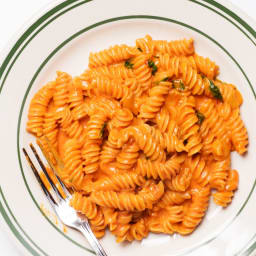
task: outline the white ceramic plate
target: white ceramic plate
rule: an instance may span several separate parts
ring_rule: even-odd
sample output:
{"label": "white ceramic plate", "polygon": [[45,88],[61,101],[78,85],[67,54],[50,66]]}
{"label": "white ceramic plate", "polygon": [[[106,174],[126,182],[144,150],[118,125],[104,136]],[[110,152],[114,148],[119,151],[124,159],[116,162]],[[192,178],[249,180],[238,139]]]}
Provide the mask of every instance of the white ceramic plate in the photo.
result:
{"label": "white ceramic plate", "polygon": [[255,24],[243,14],[225,1],[201,0],[160,0],[156,1],[142,0],[119,1],[115,0],[70,0],[54,4],[31,22],[3,54],[0,76],[1,93],[0,98],[0,143],[1,168],[0,177],[0,211],[6,226],[26,255],[41,256],[91,255],[90,247],[80,234],[71,230],[64,234],[61,224],[57,224],[51,211],[46,217],[40,209],[42,203],[46,209],[50,207],[39,187],[21,152],[21,148],[34,139],[25,132],[26,115],[29,101],[36,90],[46,82],[54,78],[56,70],[63,70],[75,75],[80,74],[87,66],[89,52],[105,48],[111,45],[122,43],[133,44],[135,39],[149,34],[155,39],[194,38],[196,50],[199,54],[208,56],[219,64],[221,72],[220,78],[237,85],[244,98],[244,103],[241,109],[243,119],[248,129],[250,141],[249,152],[245,157],[232,154],[232,165],[240,172],[240,185],[232,204],[224,210],[211,204],[205,219],[198,229],[188,237],[160,235],[151,235],[143,241],[124,245],[116,244],[114,237],[108,233],[101,242],[111,256],[142,255],[152,256],[183,255],[250,255],[256,246],[254,243],[256,236],[255,206],[256,124],[253,111],[256,107],[255,94],[256,74],[255,70],[256,48],[256,39]]}

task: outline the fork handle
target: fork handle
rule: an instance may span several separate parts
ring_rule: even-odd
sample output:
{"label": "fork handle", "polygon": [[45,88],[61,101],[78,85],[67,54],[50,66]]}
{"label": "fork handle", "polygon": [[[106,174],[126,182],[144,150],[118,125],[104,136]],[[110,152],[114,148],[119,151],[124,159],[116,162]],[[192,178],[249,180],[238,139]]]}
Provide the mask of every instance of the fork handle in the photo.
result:
{"label": "fork handle", "polygon": [[80,231],[87,239],[92,248],[95,252],[97,256],[107,256],[106,252],[104,250],[98,240],[93,233],[89,225],[89,223],[85,222],[83,222],[79,228]]}

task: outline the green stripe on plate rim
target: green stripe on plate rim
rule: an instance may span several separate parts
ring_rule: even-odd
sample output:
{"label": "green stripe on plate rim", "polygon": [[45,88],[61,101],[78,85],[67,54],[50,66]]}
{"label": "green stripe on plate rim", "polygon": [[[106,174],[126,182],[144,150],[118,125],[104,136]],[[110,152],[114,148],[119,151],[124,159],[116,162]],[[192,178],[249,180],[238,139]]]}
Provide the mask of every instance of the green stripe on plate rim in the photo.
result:
{"label": "green stripe on plate rim", "polygon": [[[77,0],[68,0],[64,2],[55,7],[41,17],[30,27],[25,32],[19,39],[15,44],[5,59],[3,63],[0,68],[0,79],[3,74],[5,70],[13,56],[19,48],[20,45],[26,40],[28,36],[46,20],[58,11],[71,4],[75,2],[77,2]],[[214,1],[210,0],[202,0],[218,8],[226,13],[233,18],[238,22],[250,33],[251,33],[254,38],[256,38],[256,33],[249,25],[233,12],[228,9],[222,5]],[[209,7],[194,0],[188,0],[201,5],[209,9],[210,8]],[[213,11],[222,16],[224,16],[215,10],[211,8],[210,9]],[[237,25],[233,23],[230,19],[227,18],[231,23],[237,27]],[[1,208],[1,213],[4,214],[4,209]],[[10,228],[11,229],[11,224],[6,221]],[[240,29],[247,37],[249,36]],[[27,248],[28,250],[28,248],[24,242],[23,245]],[[17,235],[20,235],[18,231],[16,236],[18,239]],[[34,255],[36,254],[31,253]],[[254,246],[255,248],[255,243]]]}
{"label": "green stripe on plate rim", "polygon": [[[18,40],[7,56],[0,68],[0,80],[8,64],[20,46],[35,29],[50,17],[58,11],[69,5],[80,0],[68,0],[55,7],[49,11],[28,28],[24,33]],[[222,5],[213,0],[201,0],[218,8],[229,15],[235,20],[243,26],[246,30],[252,34],[254,38],[256,38],[256,34],[255,30],[233,12],[228,9]],[[222,14],[216,10],[196,0],[187,0],[200,5],[211,10],[226,19],[240,30],[255,46],[255,43],[246,32],[242,30],[239,26],[230,19]],[[14,60],[11,64],[0,86],[0,93],[1,93],[4,83],[6,79],[11,68],[15,62],[17,57],[21,54],[25,47],[23,47],[18,54]],[[26,44],[27,45],[45,26],[35,33]],[[67,10],[68,11],[73,8],[92,0],[81,2]],[[57,18],[56,16],[53,20]],[[51,22],[50,21],[47,25]]]}
{"label": "green stripe on plate rim", "polygon": [[[16,228],[10,219],[4,208],[3,204],[2,203],[0,199],[0,211],[3,218],[8,225],[10,229],[13,234],[25,248],[27,248],[30,253],[35,256],[40,256],[30,245],[23,237]],[[1,186],[0,188],[0,193],[2,197],[9,212],[10,212],[9,206],[8,205],[2,192]],[[43,252],[37,245],[36,247],[44,254],[42,255],[49,256]],[[35,245],[35,243],[28,237],[31,242]],[[14,217],[13,214],[12,217]],[[19,227],[21,228],[20,225]],[[17,222],[16,223],[17,225]]]}
{"label": "green stripe on plate rim", "polygon": [[[93,0],[84,0],[66,9],[62,12],[58,14],[48,21],[35,32],[27,41],[22,47],[9,66],[9,67],[6,73],[0,86],[0,95],[3,88],[5,82],[8,76],[8,75],[16,61],[20,55],[27,46],[42,30],[59,17],[66,13],[67,12],[75,8],[88,2],[90,2]],[[6,59],[0,69],[0,81],[5,69],[8,65],[8,64],[14,55],[14,52],[11,56],[8,55]],[[34,25],[33,25],[24,33],[29,36],[32,33],[30,32],[34,30],[39,27],[34,27]],[[41,22],[40,21],[40,18],[37,22],[40,22],[40,23],[41,24],[40,25],[50,17],[49,15],[53,12],[49,11],[49,14],[45,15],[45,20],[44,18]],[[14,47],[15,49],[20,46],[25,41],[21,39],[19,39],[23,41],[21,42],[20,40],[19,44],[15,45]],[[76,2],[79,0],[72,0],[71,4],[72,3]],[[62,9],[56,8],[56,12],[53,13],[55,13]],[[67,3],[69,4],[62,7],[63,8],[69,5],[71,3]],[[13,51],[11,50],[10,54]]]}
{"label": "green stripe on plate rim", "polygon": [[[242,29],[234,22],[230,19],[221,13],[207,5],[200,2],[196,0],[188,0],[194,3],[198,4],[216,13],[220,16],[222,17],[231,23],[243,33],[254,45],[255,47],[256,45],[256,44],[246,32]],[[225,10],[227,10],[228,9],[224,7],[225,6],[222,6],[222,4],[220,9],[225,12]],[[253,29],[248,25],[247,30],[250,31]],[[256,39],[256,33],[252,34]],[[233,14],[232,18],[233,17],[237,16],[233,13]],[[207,2],[212,2],[210,1],[204,1]]]}
{"label": "green stripe on plate rim", "polygon": [[235,20],[239,23],[255,38],[256,38],[256,31],[247,23],[236,14],[235,13],[224,6],[216,1],[212,0],[201,0],[208,3],[216,7],[224,12]]}
{"label": "green stripe on plate rim", "polygon": [[[130,16],[125,16],[113,18],[99,22],[83,29],[73,35],[66,40],[55,49],[45,60],[40,66],[35,74],[32,79],[27,89],[23,99],[20,111],[19,116],[17,131],[17,145],[18,155],[20,167],[25,184],[30,195],[35,204],[40,211],[53,227],[57,230],[64,236],[77,245],[77,243],[67,236],[62,232],[53,224],[51,222],[42,212],[39,205],[33,195],[26,180],[22,164],[20,152],[20,127],[24,106],[29,92],[34,82],[41,71],[51,58],[61,49],[68,43],[80,35],[98,26],[109,23],[121,20],[134,19],[152,19],[170,22],[180,25],[197,32],[207,38],[213,42],[225,52],[234,62],[238,67],[243,74],[247,81],[252,91],[255,98],[256,96],[252,86],[247,76],[239,64],[229,52],[220,44],[215,40],[208,35],[198,29],[191,26],[187,24],[174,20],[163,17],[156,16],[140,15],[134,15]],[[246,200],[234,218],[226,225],[225,229],[230,225],[241,212],[243,210],[251,196],[256,184],[256,180]],[[217,235],[202,244],[204,244],[206,244],[214,240],[218,235]],[[194,250],[201,246],[200,245],[188,250],[186,253]],[[80,247],[85,248],[81,244]]]}

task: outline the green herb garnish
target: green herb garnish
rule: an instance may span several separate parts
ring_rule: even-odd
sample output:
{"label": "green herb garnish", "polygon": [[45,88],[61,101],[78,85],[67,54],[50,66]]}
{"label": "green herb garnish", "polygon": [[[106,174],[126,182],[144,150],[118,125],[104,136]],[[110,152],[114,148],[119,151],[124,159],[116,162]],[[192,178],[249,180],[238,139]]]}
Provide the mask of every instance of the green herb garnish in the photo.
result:
{"label": "green herb garnish", "polygon": [[205,118],[205,117],[201,112],[197,111],[196,110],[196,114],[198,119],[198,124],[201,125]]}
{"label": "green herb garnish", "polygon": [[139,46],[137,49],[141,52],[142,52],[142,50]]}
{"label": "green herb garnish", "polygon": [[185,86],[183,82],[181,81],[180,80],[179,89],[181,90],[185,90]]}
{"label": "green herb garnish", "polygon": [[152,75],[156,75],[154,74],[156,73],[158,69],[157,66],[153,66],[152,71]]}
{"label": "green herb garnish", "polygon": [[171,77],[167,77],[163,78],[160,82],[164,82],[169,80],[170,78]]}
{"label": "green herb garnish", "polygon": [[175,88],[179,90],[183,90],[181,91],[185,90],[185,86],[183,82],[180,80],[174,80],[172,81],[173,83],[173,88]]}
{"label": "green herb garnish", "polygon": [[222,101],[223,101],[223,98],[221,93],[218,87],[210,80],[209,79],[210,86],[209,84],[209,88],[214,98],[218,99]]}
{"label": "green herb garnish", "polygon": [[186,146],[188,142],[188,139],[185,139],[183,142],[184,145]]}
{"label": "green herb garnish", "polygon": [[152,60],[148,60],[148,65],[151,69],[155,64]]}
{"label": "green herb garnish", "polygon": [[100,138],[102,138],[106,127],[107,126],[107,122],[105,122],[102,127],[100,131]]}
{"label": "green herb garnish", "polygon": [[125,64],[125,67],[129,69],[133,69],[133,65],[135,64],[133,64],[128,60],[126,60],[124,66]]}
{"label": "green herb garnish", "polygon": [[152,70],[152,75],[156,75],[154,74],[156,73],[158,69],[154,62],[152,60],[148,60],[148,65]]}

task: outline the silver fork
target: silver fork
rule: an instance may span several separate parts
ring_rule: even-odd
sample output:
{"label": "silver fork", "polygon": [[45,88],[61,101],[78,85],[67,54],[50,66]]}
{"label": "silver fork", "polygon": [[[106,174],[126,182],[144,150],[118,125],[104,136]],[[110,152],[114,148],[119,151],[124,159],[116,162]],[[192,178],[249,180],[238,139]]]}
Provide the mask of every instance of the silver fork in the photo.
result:
{"label": "silver fork", "polygon": [[[55,193],[56,201],[44,184],[36,168],[28,154],[26,150],[23,147],[23,152],[35,176],[52,207],[58,217],[64,224],[81,232],[87,239],[92,248],[98,256],[108,256],[93,233],[91,229],[87,218],[78,212],[73,208],[69,204],[70,200],[72,196],[64,184],[58,176],[54,170],[54,172],[60,184],[65,195],[65,198],[63,196],[48,174],[46,168],[36,150],[34,146],[30,143],[30,147],[44,173],[52,188]],[[51,163],[46,155],[42,152],[52,169],[54,169]]]}

